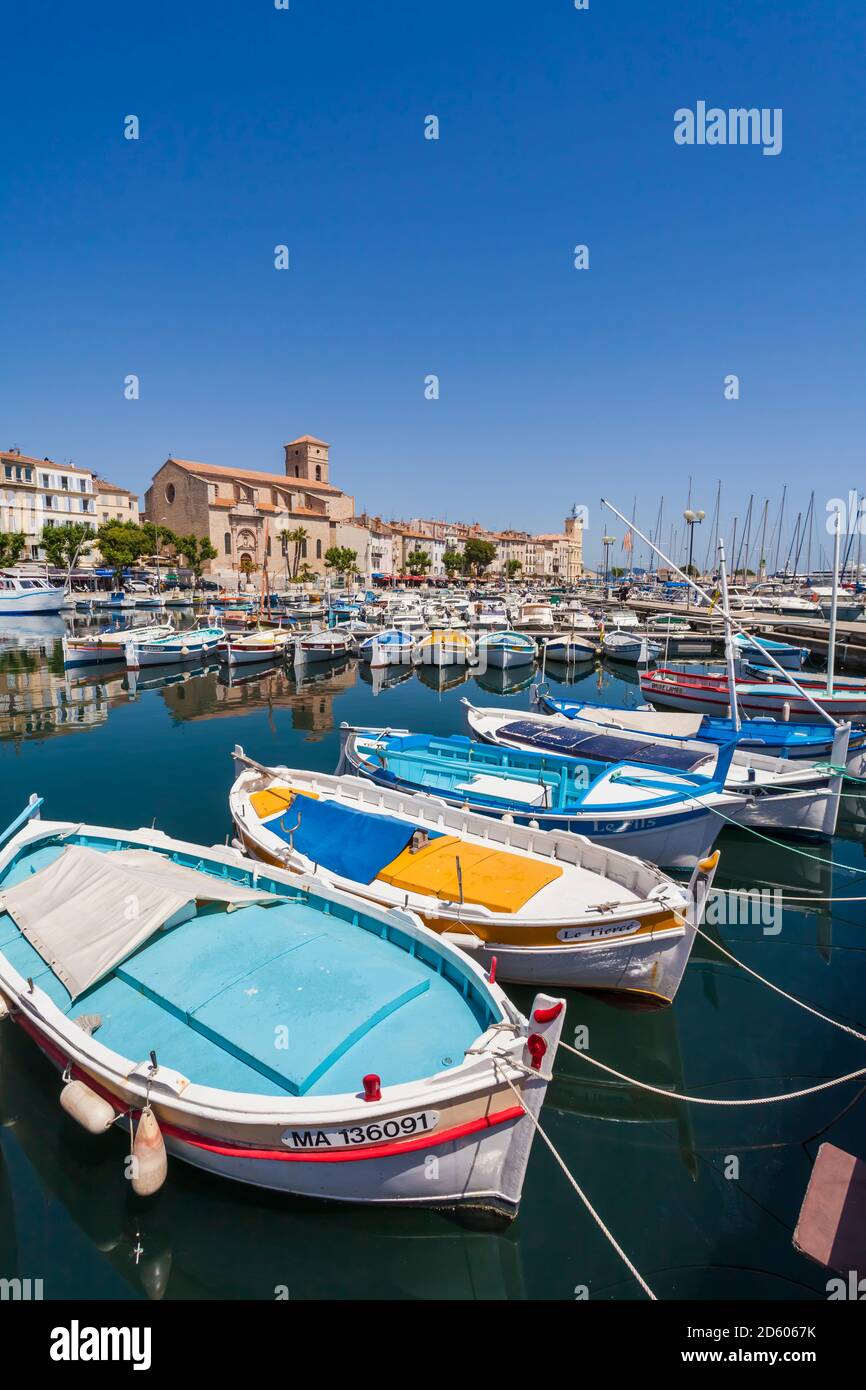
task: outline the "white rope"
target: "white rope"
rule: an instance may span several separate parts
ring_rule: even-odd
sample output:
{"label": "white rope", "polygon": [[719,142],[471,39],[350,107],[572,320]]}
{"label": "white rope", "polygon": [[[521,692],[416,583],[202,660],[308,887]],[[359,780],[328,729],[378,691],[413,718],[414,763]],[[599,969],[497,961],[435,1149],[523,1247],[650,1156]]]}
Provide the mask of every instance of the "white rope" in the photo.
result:
{"label": "white rope", "polygon": [[[807,895],[787,895],[783,893],[781,899],[782,904],[795,903],[828,904],[837,903],[857,903],[866,901],[866,895],[843,895],[826,897]],[[772,889],[732,889],[718,888],[713,891],[728,896],[743,896],[751,899],[754,893],[771,892],[775,895],[778,890]]]}
{"label": "white rope", "polygon": [[835,861],[799,849],[794,846],[782,843],[778,840],[750,826],[745,825],[722,812],[708,802],[697,797],[689,797],[693,804],[704,807],[722,820],[738,829],[745,830],[759,838],[770,843],[776,847],[839,870],[857,874],[866,874],[866,869],[862,869],[855,866],[840,864]]}
{"label": "white rope", "polygon": [[765,985],[774,992],[818,1018],[862,1041],[866,1041],[866,1034],[825,1014],[785,991],[764,977],[741,961],[699,927],[695,927],[696,933],[706,940],[717,950],[746,972]]}
{"label": "white rope", "polygon": [[[519,1091],[502,1071],[502,1078],[514,1093],[537,1132],[551,1153],[570,1184],[602,1232],[647,1296],[651,1301],[657,1301],[657,1297],[626,1254],[593,1206],[571,1173],[554,1145],[532,1112],[526,1109]],[[537,1079],[539,1074],[528,1068],[520,1067]],[[496,1070],[500,1070],[494,1058],[493,1065]],[[514,1065],[514,1059],[508,1058],[509,1065]]]}
{"label": "white rope", "polygon": [[689,1103],[717,1107],[750,1106],[777,1103],[805,1097],[861,1077],[866,1076],[866,1067],[836,1078],[796,1091],[772,1096],[749,1098],[725,1099],[692,1096],[643,1082],[617,1070],[560,1040],[560,1047],[621,1080],[640,1089],[671,1099]]}

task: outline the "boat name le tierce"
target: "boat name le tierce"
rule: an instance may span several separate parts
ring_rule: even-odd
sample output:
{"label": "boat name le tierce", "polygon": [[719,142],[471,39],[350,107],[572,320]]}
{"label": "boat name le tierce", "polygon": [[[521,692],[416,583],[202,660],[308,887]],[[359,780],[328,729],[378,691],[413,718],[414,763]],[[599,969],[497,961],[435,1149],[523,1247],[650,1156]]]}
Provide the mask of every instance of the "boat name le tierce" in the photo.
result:
{"label": "boat name le tierce", "polygon": [[782,128],[783,116],[782,108],[731,108],[727,110],[715,107],[707,107],[706,101],[698,100],[694,112],[689,108],[678,108],[674,114],[674,141],[680,145],[761,145],[763,155],[775,156],[781,153],[783,140]]}

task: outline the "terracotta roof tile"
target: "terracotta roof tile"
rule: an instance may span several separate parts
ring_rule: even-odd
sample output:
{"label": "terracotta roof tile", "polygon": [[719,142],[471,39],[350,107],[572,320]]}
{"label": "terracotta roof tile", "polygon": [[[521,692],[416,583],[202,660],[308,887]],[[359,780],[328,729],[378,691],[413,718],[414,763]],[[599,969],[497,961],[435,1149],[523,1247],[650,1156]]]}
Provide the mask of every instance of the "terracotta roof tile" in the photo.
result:
{"label": "terracotta roof tile", "polygon": [[342,490],[332,485],[300,478],[296,479],[286,475],[224,467],[170,457],[167,461],[173,463],[187,471],[203,477],[216,479],[229,478],[249,482],[262,482],[272,486],[279,485],[285,488],[294,486],[299,491],[318,491],[342,495]]}

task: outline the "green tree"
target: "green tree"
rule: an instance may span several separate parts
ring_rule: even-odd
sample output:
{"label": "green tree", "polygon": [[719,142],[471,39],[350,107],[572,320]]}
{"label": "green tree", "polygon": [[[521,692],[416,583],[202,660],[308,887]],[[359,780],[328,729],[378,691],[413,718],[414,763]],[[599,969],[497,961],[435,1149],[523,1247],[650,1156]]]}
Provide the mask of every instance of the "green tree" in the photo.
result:
{"label": "green tree", "polygon": [[54,567],[66,569],[66,587],[69,587],[71,573],[83,555],[87,554],[94,539],[93,531],[87,524],[71,522],[58,526],[44,528],[40,540],[40,544],[45,553],[48,563]]}
{"label": "green tree", "polygon": [[26,544],[26,537],[24,533],[18,532],[0,532],[0,567],[14,566],[18,562]]}
{"label": "green tree", "polygon": [[116,585],[121,585],[124,568],[135,564],[146,551],[146,544],[141,526],[131,521],[125,522],[110,521],[100,526],[96,536],[97,545],[105,563],[113,568]]}
{"label": "green tree", "polygon": [[170,528],[150,522],[141,523],[141,529],[146,546],[146,553],[161,558],[163,546],[173,547],[177,552],[177,536]]}
{"label": "green tree", "polygon": [[506,566],[506,574],[509,579],[513,579],[522,568],[522,562],[518,559],[508,559]]}
{"label": "green tree", "polygon": [[205,563],[217,557],[217,551],[208,538],[198,538],[193,535],[177,536],[174,541],[176,552],[186,561],[187,565],[191,568],[196,579],[201,577]]}
{"label": "green tree", "polygon": [[347,547],[332,546],[325,553],[324,560],[326,567],[332,569],[337,573],[344,576],[349,576],[355,573],[358,552]]}
{"label": "green tree", "polygon": [[495,558],[496,552],[495,545],[491,542],[474,537],[467,540],[464,545],[463,557],[465,571],[469,573],[480,574],[486,570]]}
{"label": "green tree", "polygon": [[298,579],[300,565],[305,543],[308,537],[308,531],[302,526],[289,530],[283,530],[280,537],[283,547],[284,553],[288,554],[288,545],[292,544],[294,548],[292,557],[291,576],[292,580]]}
{"label": "green tree", "polygon": [[443,565],[448,576],[450,578],[461,571],[463,564],[463,556],[457,549],[451,548],[447,548],[443,554]]}
{"label": "green tree", "polygon": [[409,569],[409,573],[414,576],[419,576],[424,574],[429,570],[431,563],[431,559],[429,553],[421,549],[415,548],[407,557],[407,562]]}

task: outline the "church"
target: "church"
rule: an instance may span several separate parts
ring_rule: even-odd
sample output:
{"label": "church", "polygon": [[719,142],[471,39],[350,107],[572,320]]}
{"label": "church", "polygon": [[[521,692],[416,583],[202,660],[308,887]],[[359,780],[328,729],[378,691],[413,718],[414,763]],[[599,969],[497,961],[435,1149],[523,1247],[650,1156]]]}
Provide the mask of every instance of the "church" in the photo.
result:
{"label": "church", "polygon": [[324,555],[334,544],[356,550],[360,573],[367,572],[369,533],[355,522],[355,499],[329,482],[329,444],[306,434],[284,445],[284,473],[256,472],[169,457],[155,475],[145,497],[146,519],[181,534],[209,538],[218,555],[206,568],[224,576],[262,567],[267,556],[272,573],[292,563],[295,547],[290,541],[286,558],[281,541],[282,531],[305,530],[299,558],[318,575],[325,575]]}

